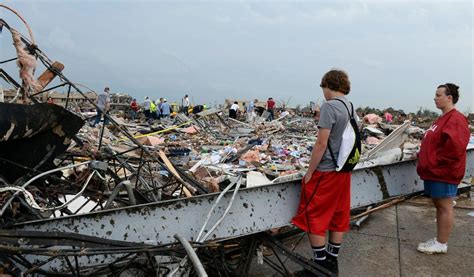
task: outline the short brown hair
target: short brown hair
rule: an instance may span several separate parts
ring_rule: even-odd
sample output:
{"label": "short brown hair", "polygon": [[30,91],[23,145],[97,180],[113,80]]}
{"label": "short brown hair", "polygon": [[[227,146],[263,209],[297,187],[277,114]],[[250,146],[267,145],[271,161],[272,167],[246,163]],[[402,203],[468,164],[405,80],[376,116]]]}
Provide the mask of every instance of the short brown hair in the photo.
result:
{"label": "short brown hair", "polygon": [[328,71],[323,77],[321,81],[320,87],[324,88],[328,88],[334,91],[338,91],[344,93],[345,95],[349,94],[350,90],[350,83],[348,75],[345,71],[336,69],[331,69],[333,70]]}

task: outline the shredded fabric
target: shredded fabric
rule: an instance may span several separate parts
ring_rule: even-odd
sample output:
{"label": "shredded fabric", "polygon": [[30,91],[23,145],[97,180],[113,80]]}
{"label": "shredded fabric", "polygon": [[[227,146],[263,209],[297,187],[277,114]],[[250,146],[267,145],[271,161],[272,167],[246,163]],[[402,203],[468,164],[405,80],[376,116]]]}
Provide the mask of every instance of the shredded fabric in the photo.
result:
{"label": "shredded fabric", "polygon": [[15,29],[11,29],[12,38],[13,40],[13,44],[17,52],[17,58],[18,56],[17,64],[20,69],[19,75],[23,82],[24,94],[24,99],[26,99],[28,95],[28,92],[32,91],[33,93],[37,93],[42,89],[41,86],[34,77],[34,72],[36,68],[36,61],[35,57],[27,52],[21,40],[21,35]]}

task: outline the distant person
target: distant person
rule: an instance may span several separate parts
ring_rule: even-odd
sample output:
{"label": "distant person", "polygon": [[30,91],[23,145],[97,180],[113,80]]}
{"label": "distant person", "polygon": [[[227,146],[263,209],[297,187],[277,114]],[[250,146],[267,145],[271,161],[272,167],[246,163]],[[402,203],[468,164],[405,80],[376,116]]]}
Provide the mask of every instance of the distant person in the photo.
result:
{"label": "distant person", "polygon": [[152,119],[157,119],[159,118],[159,114],[157,106],[153,100],[150,100],[150,115]]}
{"label": "distant person", "polygon": [[147,121],[151,118],[151,114],[150,110],[151,106],[151,101],[148,96],[146,96],[143,105],[144,114]]}
{"label": "distant person", "polygon": [[158,99],[155,102],[156,107],[157,109],[156,113],[157,119],[160,119],[161,117],[161,107],[162,103],[161,100],[162,98]]}
{"label": "distant person", "polygon": [[237,118],[237,113],[238,113],[240,109],[237,101],[235,101],[231,106],[229,109],[229,117],[235,119]]}
{"label": "distant person", "polygon": [[139,108],[137,103],[136,100],[137,99],[133,99],[130,105],[131,111],[131,120],[134,121],[135,121],[136,118],[138,113]]}
{"label": "distant person", "polygon": [[319,122],[320,115],[320,111],[316,110],[315,110],[313,114],[313,118],[316,123]]}
{"label": "distant person", "polygon": [[265,111],[265,108],[261,106],[255,106],[254,111],[255,109],[256,114],[260,117],[262,116],[264,111]]}
{"label": "distant person", "polygon": [[197,114],[201,112],[205,109],[204,106],[205,105],[195,105],[193,108],[192,112],[193,114]]}
{"label": "distant person", "polygon": [[269,113],[268,121],[270,121],[274,120],[275,114],[274,112],[276,104],[274,100],[270,96],[267,101],[266,108]]}
{"label": "distant person", "polygon": [[162,105],[164,101],[164,98],[162,97],[160,97],[157,106],[160,111],[160,117],[162,117]]}
{"label": "distant person", "polygon": [[436,209],[436,214],[437,236],[425,242],[418,244],[417,250],[421,252],[429,254],[438,253],[447,253],[448,244],[448,239],[452,229],[454,221],[453,208],[453,201],[457,194],[457,187],[464,176],[466,165],[466,149],[470,136],[468,122],[465,116],[455,108],[455,104],[459,101],[459,87],[451,82],[437,87],[434,100],[436,107],[442,111],[442,115],[438,118],[426,132],[422,141],[418,158],[417,168],[417,172],[424,183],[425,194],[431,197],[433,203]]}
{"label": "distant person", "polygon": [[52,98],[50,97],[48,97],[47,102],[47,103],[52,104],[54,104],[54,102]]}
{"label": "distant person", "polygon": [[[291,222],[299,228],[307,232],[312,249],[313,256],[312,260],[317,263],[337,274],[338,270],[338,256],[345,232],[349,231],[350,215],[350,204],[351,172],[336,171],[336,165],[329,150],[328,144],[335,157],[338,157],[344,131],[349,120],[349,111],[355,113],[352,105],[346,98],[350,91],[350,82],[347,73],[341,70],[331,70],[322,77],[320,86],[326,101],[321,106],[317,140],[314,144],[308,169],[302,181],[302,188],[298,210]],[[329,231],[329,237],[326,245],[326,236]]]}
{"label": "distant person", "polygon": [[255,101],[249,101],[249,103],[247,107],[246,114],[247,112],[247,121],[252,123],[255,117],[255,113],[254,109],[255,107],[255,103],[257,103],[257,99],[253,100]]}
{"label": "distant person", "polygon": [[[103,114],[104,112],[104,114],[108,112],[110,108],[110,103],[111,101],[109,91],[109,87],[105,87],[103,92],[99,94],[96,101],[96,105],[98,106],[96,117],[94,123],[90,126],[94,127],[98,124],[100,123]],[[106,125],[109,123],[108,119],[105,115],[104,118],[104,125]]]}
{"label": "distant person", "polygon": [[183,113],[188,116],[189,115],[189,111],[190,103],[189,96],[186,94],[183,100]]}
{"label": "distant person", "polygon": [[384,113],[384,117],[386,122],[387,123],[391,124],[393,120],[393,115],[387,111]]}
{"label": "distant person", "polygon": [[167,99],[163,99],[163,104],[161,105],[162,113],[162,117],[165,118],[169,118],[171,113],[171,106],[167,103]]}
{"label": "distant person", "polygon": [[[254,101],[249,101],[249,103],[247,107],[247,113],[250,113],[254,111],[255,104],[257,102],[256,98]],[[254,102],[255,100],[255,103]]]}

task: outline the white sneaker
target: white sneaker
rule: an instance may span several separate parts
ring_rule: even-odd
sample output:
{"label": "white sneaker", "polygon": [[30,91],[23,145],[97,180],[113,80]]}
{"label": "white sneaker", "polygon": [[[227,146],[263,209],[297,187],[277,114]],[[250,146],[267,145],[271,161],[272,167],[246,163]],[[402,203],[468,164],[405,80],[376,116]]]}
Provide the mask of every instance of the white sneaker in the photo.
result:
{"label": "white sneaker", "polygon": [[420,253],[421,252],[428,254],[442,254],[447,253],[447,244],[445,244],[438,242],[436,238],[434,238],[422,243],[419,243],[417,249]]}

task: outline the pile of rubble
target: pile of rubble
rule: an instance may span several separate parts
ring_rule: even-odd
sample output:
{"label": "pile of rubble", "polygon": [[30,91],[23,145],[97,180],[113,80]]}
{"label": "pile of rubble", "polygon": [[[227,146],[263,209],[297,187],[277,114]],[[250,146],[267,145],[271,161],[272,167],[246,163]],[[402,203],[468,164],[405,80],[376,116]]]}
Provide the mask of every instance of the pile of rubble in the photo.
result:
{"label": "pile of rubble", "polygon": [[[294,180],[301,178],[309,164],[312,149],[317,137],[317,129],[313,118],[305,118],[283,111],[278,119],[266,122],[267,113],[248,122],[228,118],[222,110],[208,109],[190,117],[180,114],[171,119],[164,119],[153,122],[130,122],[120,117],[105,115],[111,124],[92,127],[87,123],[94,114],[82,114],[74,109],[66,99],[65,108],[45,102],[43,95],[54,88],[63,87],[69,92],[81,96],[95,108],[100,109],[79,87],[62,73],[64,66],[52,61],[29,39],[17,32],[1,20],[0,25],[13,33],[17,49],[26,49],[24,56],[32,61],[28,70],[35,70],[37,58],[45,68],[38,80],[20,73],[21,82],[2,70],[0,76],[21,96],[25,104],[1,103],[0,132],[1,167],[0,182],[1,225],[6,226],[23,221],[89,212],[204,194],[221,191],[236,177],[247,187]],[[423,131],[406,123],[399,127],[378,122],[370,123],[361,125],[364,143],[362,168],[367,163],[389,163],[413,157]],[[50,87],[54,78],[60,83]],[[20,72],[26,70],[20,64]]]}
{"label": "pile of rubble", "polygon": [[[175,118],[159,120],[152,122],[130,122],[122,118],[110,116],[112,125],[92,127],[88,124],[83,124],[77,134],[69,134],[67,150],[54,157],[54,166],[59,169],[38,179],[23,190],[3,189],[1,200],[5,210],[9,210],[12,221],[88,212],[95,210],[145,203],[222,191],[235,176],[240,176],[244,186],[249,187],[299,179],[303,176],[310,161],[312,148],[317,138],[316,124],[312,118],[305,118],[285,113],[277,120],[267,121],[262,117],[246,122],[228,118],[220,110],[210,109],[189,117],[179,113]],[[423,130],[406,123],[400,126],[381,123],[361,125],[364,143],[361,167],[383,164],[414,158]],[[15,209],[13,204],[22,192],[31,194],[22,205],[30,207],[24,218],[20,209]],[[53,167],[37,170],[24,170],[20,180],[24,182]],[[8,178],[4,182],[10,187],[14,184],[20,184],[18,176]],[[85,114],[74,114],[64,110],[84,123],[90,120]],[[68,123],[58,121],[51,123],[51,131]],[[63,110],[56,106],[48,104],[45,109]],[[76,204],[71,206],[72,198],[76,199]],[[37,119],[37,115],[31,114],[31,118]],[[43,152],[35,161],[42,158]]]}
{"label": "pile of rubble", "polygon": [[[250,123],[223,117],[222,111],[212,109],[198,114],[192,119],[180,114],[174,121],[166,120],[154,124],[142,123],[130,123],[114,118],[122,127],[126,129],[155,156],[192,178],[209,192],[219,192],[228,182],[230,176],[241,175],[247,187],[301,178],[309,164],[312,148],[317,137],[316,123],[310,118],[303,118],[289,115],[271,122],[266,121],[262,118]],[[380,123],[361,126],[364,139],[364,152],[371,155],[363,155],[363,160],[371,160],[376,157],[387,155],[387,151],[401,153],[390,158],[390,163],[405,159],[413,158],[419,143],[419,138],[424,134],[422,129],[404,124],[391,144],[380,150],[376,147],[390,134],[399,126]],[[138,163],[141,153],[128,139],[121,137],[115,132],[117,128],[104,128],[103,147],[94,155],[105,156],[104,152],[122,153],[122,158],[130,162],[134,160]],[[91,128],[85,124],[78,136],[96,149],[98,145],[101,129]],[[155,165],[156,172],[149,174],[159,182],[165,182],[171,173]],[[71,146],[70,151],[88,156],[90,148],[80,149]],[[163,192],[167,197],[171,197],[170,193],[178,194],[171,188]],[[133,174],[125,170],[121,177]],[[372,154],[375,147],[378,155]]]}
{"label": "pile of rubble", "polygon": [[[179,168],[183,172],[198,182],[209,192],[218,192],[228,181],[230,176],[242,175],[243,179],[248,186],[269,183],[277,177],[289,175],[299,178],[309,162],[312,147],[316,137],[316,130],[313,126],[314,122],[310,119],[298,118],[287,118],[270,122],[257,120],[258,123],[247,123],[223,117],[220,110],[208,110],[198,114],[192,119],[180,114],[173,120],[165,120],[153,123],[131,123],[115,118],[122,128],[126,129],[155,156],[175,168]],[[141,149],[137,149],[134,143],[116,132],[117,128],[113,126],[93,128],[86,124],[77,135],[86,142],[87,148],[72,145],[69,151],[86,156],[91,154],[91,147],[96,150],[92,153],[97,156],[104,156],[106,152],[122,153],[122,158],[130,162],[135,159],[137,168],[141,155]],[[157,170],[153,175],[164,182],[170,173],[154,165]],[[102,147],[97,152],[99,137],[103,130]],[[303,130],[306,136],[293,135],[296,129]],[[172,189],[165,193],[169,197]],[[133,175],[126,171],[122,174]],[[287,132],[289,127],[293,132]]]}

